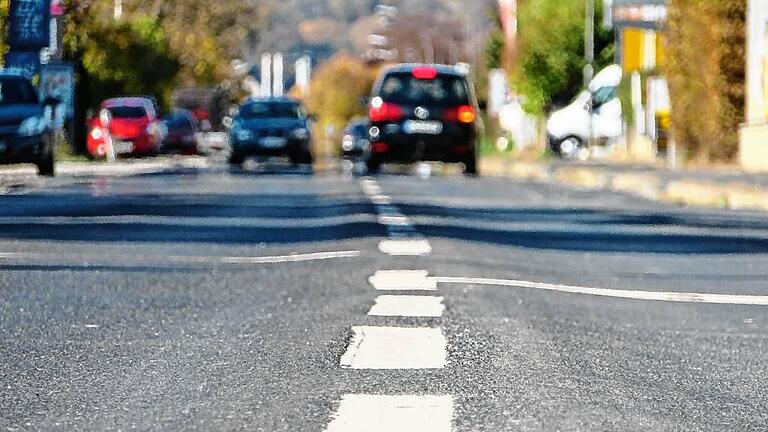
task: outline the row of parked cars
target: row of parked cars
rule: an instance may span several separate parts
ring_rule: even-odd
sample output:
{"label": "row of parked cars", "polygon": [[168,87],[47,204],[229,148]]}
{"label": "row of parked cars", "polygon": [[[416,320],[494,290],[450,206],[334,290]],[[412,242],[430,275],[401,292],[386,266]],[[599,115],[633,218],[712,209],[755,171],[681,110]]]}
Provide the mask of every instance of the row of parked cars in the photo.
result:
{"label": "row of parked cars", "polygon": [[[351,123],[345,132],[342,148],[346,157],[362,159],[372,173],[386,163],[408,163],[422,161],[437,161],[463,164],[466,174],[473,175],[477,170],[477,140],[479,133],[478,107],[473,87],[466,73],[459,68],[451,66],[403,64],[390,67],[383,71],[373,89],[367,119]],[[152,155],[173,152],[192,154],[199,153],[203,120],[199,113],[178,109],[161,118],[156,101],[151,97],[123,97],[105,100],[88,120],[87,151],[94,158]],[[236,165],[253,156],[286,156],[295,164],[309,164],[313,162],[311,121],[299,102],[282,97],[248,99],[229,115],[223,124],[228,130],[230,149],[229,163]],[[58,101],[40,100],[32,83],[22,76],[0,73],[0,162],[12,163],[29,162],[36,164],[43,175],[54,175],[53,134],[51,124],[52,108]]]}
{"label": "row of parked cars", "polygon": [[196,154],[199,150],[199,142],[200,122],[191,111],[177,109],[161,119],[156,103],[152,97],[124,97],[105,100],[100,106],[97,114],[90,119],[88,126],[87,148],[90,155],[95,158],[107,158],[112,151],[114,156],[136,156],[175,152],[186,154]]}

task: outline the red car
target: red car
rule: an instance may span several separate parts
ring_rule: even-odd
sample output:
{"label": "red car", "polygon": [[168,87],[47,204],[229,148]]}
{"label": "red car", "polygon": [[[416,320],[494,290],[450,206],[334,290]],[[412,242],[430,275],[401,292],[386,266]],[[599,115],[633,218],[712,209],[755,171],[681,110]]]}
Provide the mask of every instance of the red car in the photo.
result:
{"label": "red car", "polygon": [[98,114],[89,121],[89,131],[87,145],[89,153],[96,158],[103,158],[108,155],[110,141],[115,155],[148,155],[157,153],[164,138],[163,126],[158,117],[154,102],[150,98],[138,97],[127,97],[106,100],[101,104]]}

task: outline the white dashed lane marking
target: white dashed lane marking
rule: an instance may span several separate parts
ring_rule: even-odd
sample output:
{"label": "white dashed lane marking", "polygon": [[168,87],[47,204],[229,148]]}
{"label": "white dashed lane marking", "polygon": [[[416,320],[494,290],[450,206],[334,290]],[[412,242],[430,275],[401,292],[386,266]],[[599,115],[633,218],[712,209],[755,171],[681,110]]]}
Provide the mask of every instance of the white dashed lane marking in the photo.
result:
{"label": "white dashed lane marking", "polygon": [[392,198],[388,196],[382,195],[376,195],[370,198],[373,204],[378,205],[391,205],[392,203]]}
{"label": "white dashed lane marking", "polygon": [[346,395],[342,398],[340,406],[325,432],[450,432],[452,427],[453,407],[453,396],[381,395]]}
{"label": "white dashed lane marking", "polygon": [[352,326],[353,336],[347,351],[342,357],[340,363],[341,367],[355,369],[436,369],[445,368],[447,361],[447,342],[440,328],[413,328]]}
{"label": "white dashed lane marking", "polygon": [[433,279],[428,277],[429,272],[421,270],[380,270],[368,279],[370,283],[376,290],[383,291],[432,291],[437,290],[437,282]]}
{"label": "white dashed lane marking", "polygon": [[382,225],[388,226],[392,225],[401,226],[407,226],[411,225],[409,220],[406,216],[397,214],[383,214],[378,216],[378,223]]}
{"label": "white dashed lane marking", "polygon": [[375,304],[367,315],[374,316],[403,317],[414,317],[437,318],[441,317],[446,307],[442,304],[444,297],[418,296],[402,296],[384,295],[377,298]]}
{"label": "white dashed lane marking", "polygon": [[532,282],[528,281],[480,278],[448,277],[429,278],[436,283],[467,284],[510,287],[576,294],[636,300],[688,303],[719,304],[724,305],[741,305],[768,306],[768,296],[697,293],[671,292],[663,292],[594,288]]}
{"label": "white dashed lane marking", "polygon": [[429,255],[432,251],[431,245],[427,240],[419,239],[398,239],[400,240],[391,239],[389,240],[380,241],[379,248],[380,252],[394,256],[422,256]]}

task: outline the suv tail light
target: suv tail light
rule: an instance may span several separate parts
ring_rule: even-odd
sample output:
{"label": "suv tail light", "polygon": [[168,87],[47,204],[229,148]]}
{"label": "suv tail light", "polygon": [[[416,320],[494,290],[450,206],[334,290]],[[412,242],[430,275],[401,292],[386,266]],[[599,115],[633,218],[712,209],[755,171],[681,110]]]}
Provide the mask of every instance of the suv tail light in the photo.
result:
{"label": "suv tail light", "polygon": [[398,105],[385,102],[379,97],[375,97],[371,102],[369,110],[369,118],[371,122],[395,122],[401,120],[404,116],[404,110]]}
{"label": "suv tail light", "polygon": [[451,122],[457,122],[465,124],[470,124],[476,121],[477,115],[475,109],[471,106],[466,105],[455,108],[448,109],[444,111],[444,120]]}

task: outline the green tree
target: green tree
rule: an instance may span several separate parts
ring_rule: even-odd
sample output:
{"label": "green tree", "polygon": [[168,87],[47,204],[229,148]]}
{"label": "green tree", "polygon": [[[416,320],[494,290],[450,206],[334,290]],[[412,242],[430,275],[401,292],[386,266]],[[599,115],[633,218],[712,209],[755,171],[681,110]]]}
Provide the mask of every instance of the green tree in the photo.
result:
{"label": "green tree", "polygon": [[672,105],[671,118],[672,133],[677,143],[685,149],[688,157],[700,161],[728,161],[733,159],[738,149],[738,126],[744,120],[745,92],[745,40],[746,0],[677,0],[670,3],[667,30],[667,60],[664,70],[669,82]]}
{"label": "green tree", "polygon": [[8,31],[8,24],[9,8],[10,4],[9,0],[0,0],[0,68],[4,63],[4,59],[9,47],[8,47],[7,43]]}
{"label": "green tree", "polygon": [[[530,0],[520,5],[518,18],[519,26],[519,45],[513,73],[513,82],[519,94],[525,97],[527,110],[533,113],[540,114],[554,105],[564,104],[571,100],[583,87],[584,51],[584,28],[585,5],[584,1],[564,0]],[[604,28],[601,24],[602,18],[599,12],[603,8],[598,0],[595,26],[596,30],[596,70],[613,63],[615,50],[613,32]]]}

